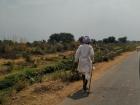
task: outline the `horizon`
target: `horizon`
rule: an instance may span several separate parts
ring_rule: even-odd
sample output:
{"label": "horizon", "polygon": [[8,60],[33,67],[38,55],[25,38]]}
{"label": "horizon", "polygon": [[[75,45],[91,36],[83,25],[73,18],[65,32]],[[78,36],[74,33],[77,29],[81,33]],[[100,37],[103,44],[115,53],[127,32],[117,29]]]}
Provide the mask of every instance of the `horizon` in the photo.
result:
{"label": "horizon", "polygon": [[[29,41],[27,38],[23,37],[11,36],[6,37],[8,38],[4,37],[3,39],[0,39],[1,41],[5,40],[9,40],[17,42],[31,42],[31,43],[35,41],[44,41],[42,40],[48,41],[49,38],[48,36],[48,39],[44,39],[38,40]],[[113,37],[115,37],[116,42],[119,38],[126,37],[127,37],[127,40],[130,41],[140,41],[140,40],[128,40],[130,39],[126,36],[122,36],[118,37],[114,36],[106,36],[108,37],[104,37],[101,39],[97,39],[90,37],[90,39],[95,39],[96,41],[100,41],[106,38]],[[70,35],[71,33],[74,37],[74,40],[77,41],[78,41],[78,39],[82,36],[80,36],[76,38],[75,35],[74,36],[71,32]],[[61,33],[65,33],[67,32],[63,32]],[[53,35],[52,33],[50,36]],[[56,32],[55,34],[57,34]],[[59,34],[59,33],[58,32],[58,34]]]}
{"label": "horizon", "polygon": [[111,36],[119,37],[123,36],[127,36],[129,41],[130,40],[135,40],[139,41],[140,39],[140,32],[138,28],[140,27],[140,21],[139,23],[140,14],[139,12],[140,6],[138,5],[140,2],[139,0],[132,1],[130,0],[110,0],[106,1],[102,0],[95,1],[97,0],[78,0],[74,1],[62,0],[57,1],[53,0],[1,0],[0,3],[0,39],[4,39],[6,37],[11,37],[15,36],[18,38],[24,38],[28,40],[28,41],[32,41],[45,39],[47,40],[51,34],[64,32],[71,33],[75,36],[76,39],[81,36],[86,35],[90,36],[92,38],[99,40],[106,37]]}

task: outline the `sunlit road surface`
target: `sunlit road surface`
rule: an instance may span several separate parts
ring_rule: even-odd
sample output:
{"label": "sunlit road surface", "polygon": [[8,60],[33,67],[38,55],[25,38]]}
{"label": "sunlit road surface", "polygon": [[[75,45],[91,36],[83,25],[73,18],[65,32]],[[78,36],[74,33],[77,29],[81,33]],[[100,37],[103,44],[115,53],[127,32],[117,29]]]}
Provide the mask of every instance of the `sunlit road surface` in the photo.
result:
{"label": "sunlit road surface", "polygon": [[139,74],[137,53],[135,52],[123,61],[122,63],[114,65],[111,69],[106,72],[103,77],[98,80],[94,81],[93,79],[92,84],[92,86],[91,93],[87,96],[81,93],[76,92],[75,94],[71,96],[66,98],[61,104],[57,104],[60,105],[140,105],[140,85]]}

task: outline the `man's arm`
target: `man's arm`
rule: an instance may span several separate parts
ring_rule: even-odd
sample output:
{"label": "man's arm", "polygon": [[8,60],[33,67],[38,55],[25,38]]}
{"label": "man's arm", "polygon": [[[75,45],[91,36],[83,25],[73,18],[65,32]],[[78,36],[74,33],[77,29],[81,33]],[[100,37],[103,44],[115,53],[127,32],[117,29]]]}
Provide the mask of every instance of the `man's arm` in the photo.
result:
{"label": "man's arm", "polygon": [[90,52],[90,57],[93,63],[94,63],[94,50],[92,46],[91,45]]}
{"label": "man's arm", "polygon": [[80,54],[80,45],[76,51],[75,56],[75,63],[78,63],[79,58]]}

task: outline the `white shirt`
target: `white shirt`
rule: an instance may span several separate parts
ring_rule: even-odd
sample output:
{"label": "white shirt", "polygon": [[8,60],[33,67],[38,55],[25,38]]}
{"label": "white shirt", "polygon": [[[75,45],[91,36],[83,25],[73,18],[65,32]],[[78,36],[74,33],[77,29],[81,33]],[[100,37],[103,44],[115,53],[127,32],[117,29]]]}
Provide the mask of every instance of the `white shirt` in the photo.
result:
{"label": "white shirt", "polygon": [[90,73],[92,69],[92,63],[94,59],[94,51],[92,46],[87,44],[82,44],[84,45],[80,45],[77,50],[75,56],[75,62],[78,62],[79,60],[78,67],[78,71],[85,74],[88,73]]}

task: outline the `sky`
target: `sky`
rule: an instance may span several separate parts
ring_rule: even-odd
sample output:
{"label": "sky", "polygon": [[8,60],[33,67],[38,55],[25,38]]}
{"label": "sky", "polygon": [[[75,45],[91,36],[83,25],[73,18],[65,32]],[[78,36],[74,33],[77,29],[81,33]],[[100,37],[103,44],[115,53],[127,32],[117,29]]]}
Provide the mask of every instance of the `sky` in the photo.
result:
{"label": "sky", "polygon": [[140,7],[140,0],[0,0],[0,39],[9,38],[23,38],[29,41],[40,40],[45,39],[47,40],[51,34],[55,33],[66,32],[71,33],[77,38],[83,35],[87,35],[91,37],[91,38],[98,39],[98,40],[109,36],[114,36],[118,38],[118,37],[127,36],[129,40],[140,40],[140,11],[139,13]]}

